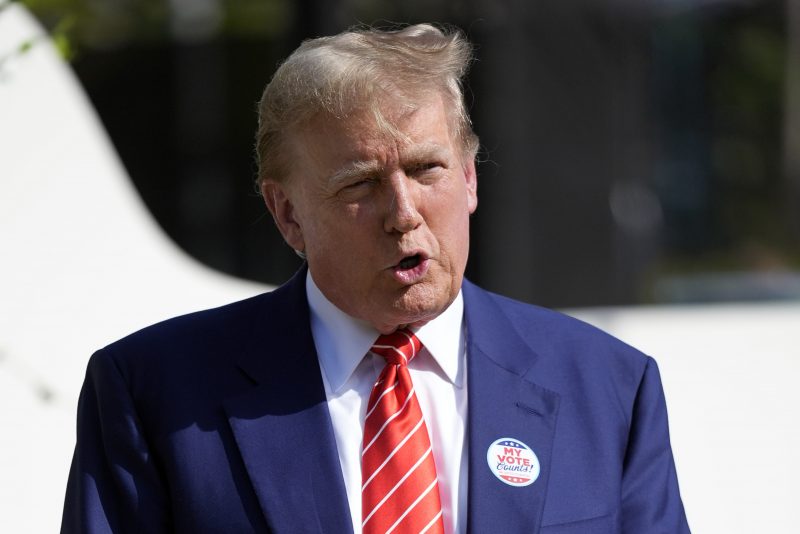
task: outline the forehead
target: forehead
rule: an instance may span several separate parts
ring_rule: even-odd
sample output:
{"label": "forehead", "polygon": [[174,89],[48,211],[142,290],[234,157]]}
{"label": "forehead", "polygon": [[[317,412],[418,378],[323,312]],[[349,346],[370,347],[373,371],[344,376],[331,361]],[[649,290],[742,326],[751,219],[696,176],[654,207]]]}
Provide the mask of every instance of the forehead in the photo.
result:
{"label": "forehead", "polygon": [[391,102],[385,101],[381,105],[359,109],[342,118],[321,114],[308,121],[289,137],[295,157],[317,160],[326,159],[325,163],[330,164],[335,160],[339,163],[362,160],[382,160],[432,151],[453,150],[454,144],[446,107],[439,94],[411,103],[407,101]]}

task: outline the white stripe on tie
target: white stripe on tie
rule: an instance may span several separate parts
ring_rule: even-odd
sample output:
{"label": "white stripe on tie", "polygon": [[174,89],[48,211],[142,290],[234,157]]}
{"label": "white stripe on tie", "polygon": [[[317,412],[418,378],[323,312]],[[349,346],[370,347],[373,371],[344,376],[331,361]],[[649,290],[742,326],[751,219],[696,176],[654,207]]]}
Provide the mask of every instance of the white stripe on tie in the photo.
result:
{"label": "white stripe on tie", "polygon": [[386,534],[390,534],[414,508],[437,484],[437,480],[434,480],[422,494],[413,502],[397,520],[386,532]]}
{"label": "white stripe on tie", "polygon": [[377,511],[394,493],[401,484],[413,473],[432,451],[433,449],[429,448],[422,456],[396,484],[376,506],[372,510],[362,523],[362,528],[369,520]]}
{"label": "white stripe on tie", "polygon": [[[376,401],[373,406],[365,416],[365,421],[371,415],[379,404],[382,398],[388,393],[394,390],[397,385],[397,382],[384,391]],[[380,383],[376,383],[375,386],[380,385]]]}
{"label": "white stripe on tie", "polygon": [[413,386],[400,409],[387,419],[368,445],[364,447],[362,451],[362,455],[374,444],[377,439],[388,425],[393,420],[401,414],[408,404],[412,397],[414,393],[414,389]]}
{"label": "white stripe on tie", "polygon": [[440,512],[431,520],[429,524],[424,527],[420,532],[420,534],[423,534],[429,530],[436,522],[442,515],[442,511],[438,511]]}
{"label": "white stripe on tie", "polygon": [[362,491],[372,480],[378,473],[389,461],[402,447],[413,435],[424,423],[424,419],[420,419],[420,420],[416,425],[407,435],[395,448],[387,457],[381,465],[377,467],[368,480],[363,483],[362,487]]}

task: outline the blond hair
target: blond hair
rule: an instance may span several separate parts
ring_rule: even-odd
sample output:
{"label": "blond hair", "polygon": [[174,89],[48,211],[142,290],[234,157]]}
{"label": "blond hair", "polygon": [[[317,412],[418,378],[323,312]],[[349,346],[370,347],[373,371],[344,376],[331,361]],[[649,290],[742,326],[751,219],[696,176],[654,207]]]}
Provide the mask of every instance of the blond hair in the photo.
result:
{"label": "blond hair", "polygon": [[459,30],[442,30],[430,24],[419,24],[391,30],[366,28],[349,30],[337,35],[304,41],[278,69],[264,91],[258,108],[259,120],[256,142],[259,186],[265,179],[282,180],[289,174],[288,163],[284,160],[286,136],[322,113],[338,119],[345,119],[357,111],[369,111],[381,127],[392,129],[381,113],[380,106],[387,96],[394,102],[403,101],[412,106],[422,98],[435,94],[441,95],[448,108],[453,136],[460,145],[464,157],[474,158],[478,149],[478,139],[474,132],[464,103],[462,81],[472,58],[472,47]]}

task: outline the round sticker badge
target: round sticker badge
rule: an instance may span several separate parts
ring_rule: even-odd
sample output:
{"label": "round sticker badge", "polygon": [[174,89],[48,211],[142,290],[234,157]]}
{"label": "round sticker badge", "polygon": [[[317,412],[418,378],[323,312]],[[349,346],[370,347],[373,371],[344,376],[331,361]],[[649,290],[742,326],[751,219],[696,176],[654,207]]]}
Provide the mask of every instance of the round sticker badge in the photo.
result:
{"label": "round sticker badge", "polygon": [[487,460],[489,467],[497,478],[508,485],[516,487],[524,487],[533,483],[538,477],[540,473],[540,464],[536,455],[530,447],[515,438],[501,438],[492,443],[489,447],[487,453]]}

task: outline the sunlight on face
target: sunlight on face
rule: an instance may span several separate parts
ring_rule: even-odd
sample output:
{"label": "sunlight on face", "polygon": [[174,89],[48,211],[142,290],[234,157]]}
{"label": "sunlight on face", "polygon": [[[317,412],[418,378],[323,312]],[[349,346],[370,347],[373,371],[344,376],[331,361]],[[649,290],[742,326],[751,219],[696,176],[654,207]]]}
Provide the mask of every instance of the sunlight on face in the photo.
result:
{"label": "sunlight on face", "polygon": [[305,251],[312,277],[325,296],[345,313],[370,323],[384,333],[403,325],[425,323],[447,308],[460,289],[469,249],[469,216],[477,208],[476,179],[473,159],[463,157],[460,145],[452,138],[445,106],[437,94],[412,111],[385,106],[381,110],[403,136],[389,136],[366,113],[341,121],[320,117],[292,138],[292,171],[284,184],[265,184],[265,197],[287,242],[294,248]]}

